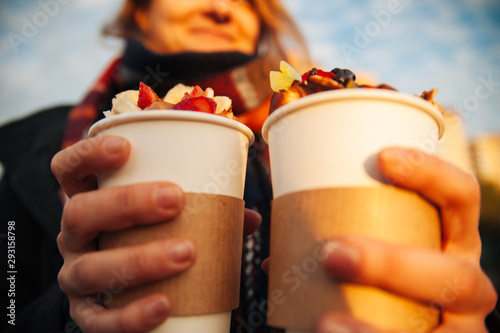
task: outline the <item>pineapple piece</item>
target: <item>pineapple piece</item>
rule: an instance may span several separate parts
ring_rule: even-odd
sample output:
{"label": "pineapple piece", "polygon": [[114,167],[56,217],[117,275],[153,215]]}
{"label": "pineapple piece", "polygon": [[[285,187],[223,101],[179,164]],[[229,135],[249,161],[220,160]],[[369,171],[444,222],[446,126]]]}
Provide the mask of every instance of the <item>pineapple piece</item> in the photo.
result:
{"label": "pineapple piece", "polygon": [[284,61],[280,61],[280,71],[270,71],[270,79],[271,89],[276,92],[278,92],[281,90],[286,90],[290,88],[294,81],[301,81],[301,75],[290,65]]}

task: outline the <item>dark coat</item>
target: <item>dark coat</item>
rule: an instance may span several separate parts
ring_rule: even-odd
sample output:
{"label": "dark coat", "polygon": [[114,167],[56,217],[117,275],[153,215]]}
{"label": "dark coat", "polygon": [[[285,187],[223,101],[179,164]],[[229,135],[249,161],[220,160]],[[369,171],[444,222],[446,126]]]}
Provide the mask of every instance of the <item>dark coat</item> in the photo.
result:
{"label": "dark coat", "polygon": [[[6,234],[8,221],[13,221],[15,237],[15,262],[8,262],[16,266],[2,268],[2,272],[14,271],[15,280],[14,286],[5,278],[1,279],[1,296],[3,310],[15,300],[15,327],[7,322],[14,317],[2,318],[2,328],[8,327],[18,332],[63,332],[65,327],[70,328],[69,305],[66,297],[60,290],[57,283],[57,275],[63,262],[56,245],[56,238],[59,232],[62,209],[62,205],[58,195],[58,184],[50,169],[50,163],[53,155],[60,150],[63,132],[69,107],[57,107],[11,123],[0,128],[0,159],[3,169],[3,173],[0,183],[1,220],[4,225],[2,229],[2,236]],[[2,253],[7,253],[7,238],[1,239]],[[7,260],[2,260],[3,265],[7,264]]]}

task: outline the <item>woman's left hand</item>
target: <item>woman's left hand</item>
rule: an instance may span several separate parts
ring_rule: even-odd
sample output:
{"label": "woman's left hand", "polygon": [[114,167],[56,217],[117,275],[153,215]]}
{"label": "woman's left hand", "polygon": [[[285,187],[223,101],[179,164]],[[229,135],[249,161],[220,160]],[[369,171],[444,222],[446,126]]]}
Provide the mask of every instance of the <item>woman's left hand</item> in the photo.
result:
{"label": "woman's left hand", "polygon": [[[442,313],[440,325],[433,332],[439,333],[450,332],[487,332],[484,322],[485,317],[494,309],[498,297],[490,280],[480,267],[481,242],[478,230],[480,206],[480,190],[477,182],[473,176],[438,158],[413,150],[393,147],[385,149],[378,155],[378,161],[381,172],[396,185],[419,193],[439,208],[442,226],[442,251],[438,252],[407,246],[395,246],[361,236],[347,235],[332,240],[335,246],[328,246],[332,250],[324,263],[325,269],[333,276],[340,279],[382,288],[400,295],[440,306]],[[316,333],[342,332],[379,332],[345,313],[329,313],[322,318],[317,326]]]}

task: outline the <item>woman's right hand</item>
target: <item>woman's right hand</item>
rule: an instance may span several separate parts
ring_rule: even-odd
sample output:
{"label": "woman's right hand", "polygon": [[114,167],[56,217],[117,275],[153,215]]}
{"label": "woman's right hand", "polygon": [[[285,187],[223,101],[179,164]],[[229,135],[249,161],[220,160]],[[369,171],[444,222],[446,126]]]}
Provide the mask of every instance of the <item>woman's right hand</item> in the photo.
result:
{"label": "woman's right hand", "polygon": [[167,296],[162,294],[153,294],[138,300],[120,309],[105,309],[98,300],[98,293],[105,302],[122,289],[179,274],[192,266],[196,256],[195,246],[187,239],[168,239],[137,246],[98,251],[97,238],[102,231],[118,230],[137,225],[143,225],[175,218],[185,206],[185,196],[181,189],[172,183],[162,182],[148,183],[101,189],[97,189],[95,173],[117,168],[127,160],[130,150],[129,142],[119,137],[103,136],[81,141],[55,155],[51,163],[52,171],[69,199],[64,207],[60,233],[57,240],[64,262],[58,278],[61,289],[69,297],[71,317],[84,332],[142,332],[151,330],[167,318],[172,307]]}

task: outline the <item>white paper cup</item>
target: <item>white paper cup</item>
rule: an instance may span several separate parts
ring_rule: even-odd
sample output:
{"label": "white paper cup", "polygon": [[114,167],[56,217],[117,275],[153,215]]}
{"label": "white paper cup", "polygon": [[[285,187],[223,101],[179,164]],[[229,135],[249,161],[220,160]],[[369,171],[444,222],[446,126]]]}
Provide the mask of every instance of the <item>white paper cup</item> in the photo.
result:
{"label": "white paper cup", "polygon": [[147,110],[149,111],[120,114],[100,121],[93,125],[89,131],[89,136],[106,135],[116,135],[125,137],[131,142],[132,149],[129,159],[119,170],[99,173],[99,187],[106,187],[153,181],[173,181],[186,192],[205,193],[224,195],[243,198],[246,163],[248,147],[253,143],[254,137],[250,129],[241,123],[224,117],[200,112]]}
{"label": "white paper cup", "polygon": [[[239,219],[235,221],[218,221],[207,227],[209,231],[198,239],[196,261],[192,268],[179,276],[194,272],[212,253],[217,253],[218,249],[208,248],[199,248],[200,244],[210,243],[210,247],[218,245],[205,240],[212,237],[217,237],[220,225],[225,225],[228,230],[242,230],[243,222],[243,196],[248,148],[253,142],[254,138],[252,131],[244,125],[236,121],[219,116],[199,112],[179,111],[150,110],[142,112],[122,114],[98,121],[89,131],[89,136],[114,135],[124,137],[130,142],[131,150],[129,158],[123,166],[115,170],[98,173],[98,186],[102,188],[154,181],[169,181],[177,184],[189,195],[195,195],[194,207],[186,207],[184,211],[210,210],[213,197],[224,203],[235,201],[241,212],[235,212]],[[229,333],[231,310],[215,313],[203,313],[174,315],[152,332],[185,333],[199,332],[222,333]],[[226,274],[231,274],[234,282],[235,274],[238,285],[232,289],[239,287],[241,252],[222,254],[230,257],[224,267]],[[126,230],[126,240],[122,241],[119,234],[108,234],[108,238],[119,239],[117,243],[126,245],[131,241],[135,243],[135,230]],[[230,242],[233,249],[241,249],[242,234],[223,241]],[[146,231],[141,229],[141,237],[148,237],[158,231]],[[180,236],[192,237],[187,229],[187,233]],[[206,281],[210,281],[214,276],[206,276]],[[184,301],[181,294],[178,302]],[[196,221],[189,221],[193,227]],[[172,221],[163,224],[167,227]],[[112,295],[116,298],[122,295]],[[187,228],[184,220],[183,227]]]}
{"label": "white paper cup", "polygon": [[[327,311],[336,310],[348,311],[359,318],[383,329],[394,330],[430,329],[439,318],[434,314],[421,319],[428,326],[416,327],[422,307],[379,290],[344,284],[337,284],[322,270],[317,250],[320,243],[328,238],[345,233],[363,234],[393,243],[440,249],[440,228],[439,217],[434,207],[414,193],[393,187],[380,175],[375,159],[378,152],[386,146],[401,146],[423,150],[432,154],[437,150],[437,143],[444,130],[444,117],[436,107],[420,98],[394,91],[375,89],[346,89],[319,93],[307,96],[281,107],[271,114],[263,125],[262,134],[269,146],[274,200],[271,224],[270,294],[282,295],[280,302],[269,298],[273,311],[268,318],[270,325],[286,328],[288,332],[311,332],[318,318]],[[401,172],[409,176],[421,161],[409,159],[401,162]],[[303,267],[303,274],[293,275],[293,267]],[[398,207],[392,207],[388,199],[398,201]],[[411,216],[407,226],[398,219],[406,220],[407,215]],[[385,308],[385,302],[389,313],[377,313]],[[413,218],[412,211],[418,211]]]}
{"label": "white paper cup", "polygon": [[384,147],[395,145],[411,147],[433,153],[437,152],[437,144],[444,131],[444,117],[438,109],[421,98],[394,91],[378,89],[344,89],[319,93],[307,96],[281,107],[271,114],[263,125],[262,134],[269,146],[274,198],[285,194],[303,190],[329,187],[354,186],[376,186],[380,184],[377,178],[378,172],[372,158]]}

